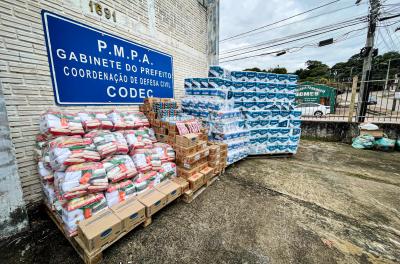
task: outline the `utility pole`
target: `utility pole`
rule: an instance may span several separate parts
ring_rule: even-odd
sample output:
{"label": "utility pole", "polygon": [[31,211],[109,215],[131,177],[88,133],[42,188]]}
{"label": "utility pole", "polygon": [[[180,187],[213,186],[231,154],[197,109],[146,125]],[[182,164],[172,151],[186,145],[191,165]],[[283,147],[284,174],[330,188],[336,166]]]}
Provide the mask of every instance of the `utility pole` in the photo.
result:
{"label": "utility pole", "polygon": [[388,86],[387,88],[388,83],[389,73],[390,69],[391,59],[389,59],[388,64],[387,72],[386,77],[384,90],[387,90]]}
{"label": "utility pole", "polygon": [[365,48],[366,52],[363,63],[362,75],[360,87],[360,91],[358,101],[357,111],[358,121],[363,123],[365,116],[367,105],[369,90],[368,92],[369,84],[367,81],[369,81],[371,73],[371,67],[372,57],[377,19],[379,14],[380,4],[380,0],[369,0],[370,4],[370,8],[369,21],[367,36]]}

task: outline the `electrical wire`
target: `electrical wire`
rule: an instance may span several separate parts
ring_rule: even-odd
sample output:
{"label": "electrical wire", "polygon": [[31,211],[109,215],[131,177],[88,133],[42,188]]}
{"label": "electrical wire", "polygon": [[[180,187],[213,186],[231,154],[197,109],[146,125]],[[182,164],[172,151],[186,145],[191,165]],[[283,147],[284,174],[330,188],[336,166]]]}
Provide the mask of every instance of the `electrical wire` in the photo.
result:
{"label": "electrical wire", "polygon": [[233,53],[237,51],[242,51],[250,49],[277,42],[292,39],[290,38],[298,37],[316,32],[320,31],[325,30],[346,24],[353,25],[354,22],[360,21],[364,21],[366,22],[367,17],[365,16],[359,16],[361,17],[356,17],[346,20],[342,21],[332,24],[302,32],[279,38],[274,39],[257,43],[232,49],[227,50],[220,53],[220,55],[223,55]]}
{"label": "electrical wire", "polygon": [[[330,15],[339,11],[354,7],[355,7],[354,3],[353,5],[351,5],[341,8],[327,12],[316,15],[292,22],[281,25],[276,27],[270,28],[256,32],[250,33],[244,36],[235,38],[235,40],[242,38],[248,37],[256,35],[267,32],[273,30],[277,29],[290,25],[305,21],[309,20],[323,16],[328,15]],[[367,3],[362,3],[359,5],[365,4]]]}
{"label": "electrical wire", "polygon": [[231,36],[227,38],[221,40],[220,42],[222,42],[233,39],[240,36],[246,35],[246,34],[254,32],[267,27],[277,24],[282,22],[293,18],[299,16],[313,11],[324,7],[340,1],[341,0],[335,0],[330,2],[316,7],[302,12],[296,14],[286,18],[257,28]]}
{"label": "electrical wire", "polygon": [[[268,52],[254,55],[244,57],[236,58],[228,60],[224,60],[220,61],[220,63],[224,63],[234,61],[246,59],[263,56],[269,55],[276,54],[280,52],[285,51],[289,53],[297,52],[308,46],[311,46],[318,47],[318,44],[306,44],[300,47],[291,47],[286,49]],[[341,39],[333,42],[335,43],[343,41],[356,37],[358,37],[358,35],[351,37],[346,37],[345,39]],[[350,33],[353,32],[365,29],[368,27],[364,27],[359,29],[348,32],[342,35],[342,36]]]}
{"label": "electrical wire", "polygon": [[346,25],[339,27],[331,29],[321,32],[316,33],[311,35],[306,35],[306,36],[295,39],[290,40],[280,43],[275,44],[260,48],[249,51],[244,52],[227,56],[226,56],[220,59],[225,59],[238,56],[239,55],[241,55],[251,53],[273,47],[278,46],[285,44],[290,43],[312,37],[327,33],[339,30],[350,26],[354,26],[358,24],[364,23],[365,22],[360,22],[358,23],[353,23],[349,25]]}
{"label": "electrical wire", "polygon": [[383,22],[384,26],[385,25],[384,29],[386,33],[389,38],[388,38],[391,43],[392,50],[396,50],[396,44],[395,44],[391,35],[388,29],[388,25],[387,27],[386,22]]}

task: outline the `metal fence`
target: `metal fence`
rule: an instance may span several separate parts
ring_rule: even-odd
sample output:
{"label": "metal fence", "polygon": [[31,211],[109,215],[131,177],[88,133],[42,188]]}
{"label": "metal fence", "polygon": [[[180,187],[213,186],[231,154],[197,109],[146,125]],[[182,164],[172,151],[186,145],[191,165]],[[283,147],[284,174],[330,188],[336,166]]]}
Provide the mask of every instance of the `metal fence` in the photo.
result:
{"label": "metal fence", "polygon": [[321,116],[315,115],[309,111],[305,116],[303,111],[302,120],[327,121],[365,122],[382,123],[400,123],[400,93],[398,80],[393,79],[389,80],[372,80],[365,82],[365,86],[366,94],[363,101],[360,97],[360,88],[361,82],[357,81],[356,76],[352,82],[344,82],[327,84],[336,89],[334,107],[331,112]]}

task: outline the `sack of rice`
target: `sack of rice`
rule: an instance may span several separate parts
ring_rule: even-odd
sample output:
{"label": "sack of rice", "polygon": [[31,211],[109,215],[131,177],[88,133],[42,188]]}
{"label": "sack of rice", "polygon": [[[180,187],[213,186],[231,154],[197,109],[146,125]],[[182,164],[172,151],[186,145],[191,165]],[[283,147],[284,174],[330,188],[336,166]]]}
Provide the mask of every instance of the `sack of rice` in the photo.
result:
{"label": "sack of rice", "polygon": [[111,184],[108,188],[105,194],[108,206],[110,207],[123,201],[132,196],[136,195],[136,189],[134,185],[131,180],[128,180],[120,182]]}
{"label": "sack of rice", "polygon": [[127,129],[127,125],[123,117],[123,116],[122,112],[115,110],[112,111],[107,114],[107,115],[112,122],[113,124],[113,130],[122,130]]}
{"label": "sack of rice", "polygon": [[177,176],[176,171],[176,164],[172,162],[162,163],[161,167],[158,172],[163,175],[163,179],[166,178],[172,178]]}
{"label": "sack of rice", "polygon": [[128,152],[132,155],[135,149],[149,148],[153,148],[152,147],[153,142],[151,136],[144,130],[126,130],[128,131],[124,131],[124,133],[130,152]]}
{"label": "sack of rice", "polygon": [[102,158],[116,154],[128,154],[128,146],[126,140],[123,135],[119,132],[111,132],[106,130],[102,131],[96,130],[91,132],[90,132],[85,135],[86,138],[90,138],[92,139],[97,151]]}
{"label": "sack of rice", "polygon": [[90,138],[83,138],[79,136],[64,136],[53,139],[49,143],[49,151],[50,165],[53,170],[58,171],[64,171],[67,166],[81,163],[100,160],[100,155],[96,150],[95,146]]}
{"label": "sack of rice", "polygon": [[109,130],[113,129],[113,124],[112,122],[105,113],[101,112],[80,112],[77,114],[80,119],[85,130],[86,131],[88,131],[98,129]]}
{"label": "sack of rice", "polygon": [[80,118],[76,114],[57,111],[49,110],[40,116],[40,132],[43,134],[49,134],[54,137],[54,136],[67,135],[84,135],[84,130],[82,126]]}
{"label": "sack of rice", "polygon": [[88,194],[88,195],[73,199],[64,203],[62,206],[62,210],[61,215],[66,231],[71,235],[76,234],[77,226],[79,222],[92,216],[107,208],[107,202],[102,192],[97,194]]}
{"label": "sack of rice", "polygon": [[101,162],[88,162],[69,166],[61,177],[57,179],[58,183],[59,189],[63,198],[68,200],[77,197],[81,196],[87,193],[91,193],[100,192],[108,188],[108,181],[105,168]]}
{"label": "sack of rice", "polygon": [[134,150],[134,151],[132,156],[131,156],[134,163],[139,173],[140,172],[141,173],[149,171],[152,169],[152,164],[151,160],[152,150],[150,149],[138,149]]}
{"label": "sack of rice", "polygon": [[160,153],[161,154],[162,152],[162,159],[161,157],[162,162],[173,161],[175,160],[175,153],[173,149],[170,145],[165,143],[157,142],[158,143],[154,143],[154,149]]}
{"label": "sack of rice", "polygon": [[126,179],[129,179],[135,177],[138,173],[136,169],[135,165],[131,158],[127,155],[115,155],[109,157],[102,161],[104,167],[106,171],[108,180],[113,183]]}

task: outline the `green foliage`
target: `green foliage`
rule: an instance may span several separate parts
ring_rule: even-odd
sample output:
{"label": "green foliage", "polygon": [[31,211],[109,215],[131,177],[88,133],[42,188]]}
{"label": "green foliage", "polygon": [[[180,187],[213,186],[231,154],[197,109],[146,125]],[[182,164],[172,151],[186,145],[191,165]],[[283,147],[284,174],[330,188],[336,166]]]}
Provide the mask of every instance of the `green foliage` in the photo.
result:
{"label": "green foliage", "polygon": [[283,67],[274,67],[276,68],[271,68],[266,71],[269,72],[279,74],[287,74],[287,69]]}
{"label": "green foliage", "polygon": [[268,70],[264,69],[261,69],[257,67],[244,69],[243,71],[247,71],[262,72],[267,72],[281,74],[287,74],[287,69],[283,67],[278,67],[280,66],[273,68],[269,68]]}
{"label": "green foliage", "polygon": [[[372,61],[372,79],[385,79],[386,77],[388,63],[389,59],[392,59],[390,67],[389,78],[394,78],[394,74],[399,73],[400,71],[400,53],[391,51],[375,57]],[[357,75],[360,77],[362,73],[363,63],[363,58],[361,58],[359,54],[354,54],[356,55],[351,56],[347,62],[340,62],[335,64],[331,69],[333,74],[335,74],[335,79],[340,80],[350,80],[353,76]]]}
{"label": "green foliage", "polygon": [[330,74],[330,70],[328,66],[320,61],[310,60],[309,60],[305,63],[306,67],[305,69],[300,69],[295,72],[299,77],[299,79],[303,81],[320,82],[321,79],[328,79]]}
{"label": "green foliage", "polygon": [[255,67],[253,68],[244,69],[243,71],[248,71],[259,72],[264,71],[259,68]]}

